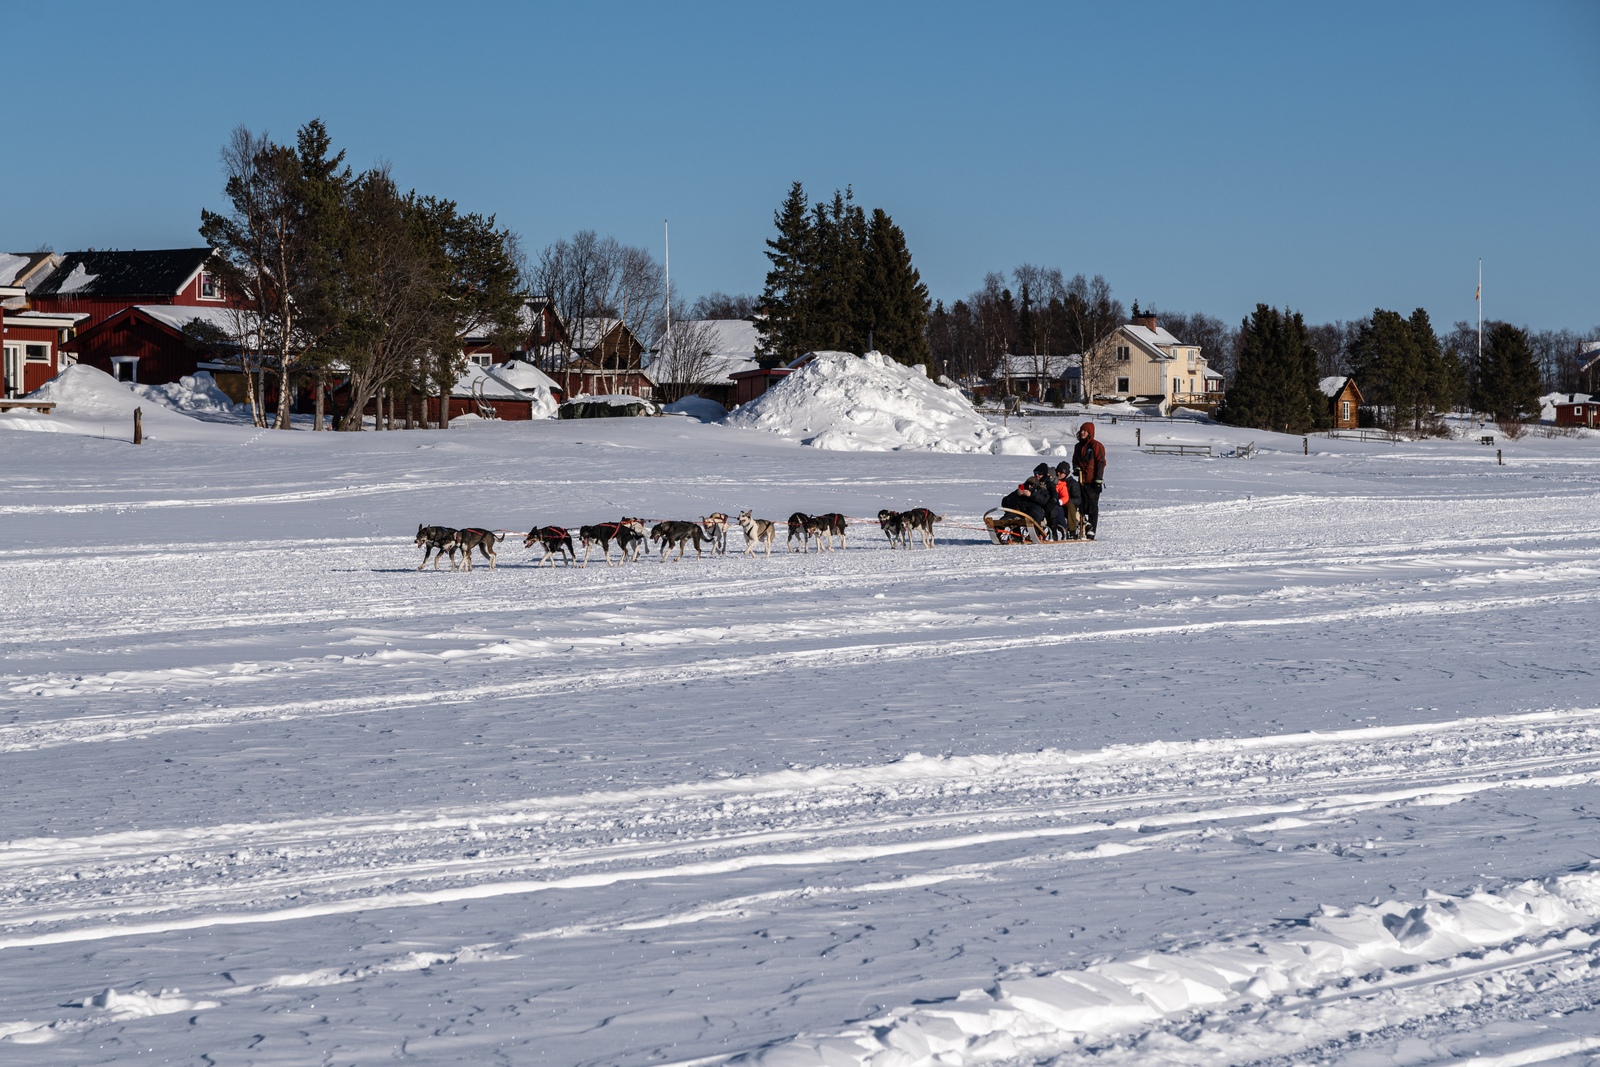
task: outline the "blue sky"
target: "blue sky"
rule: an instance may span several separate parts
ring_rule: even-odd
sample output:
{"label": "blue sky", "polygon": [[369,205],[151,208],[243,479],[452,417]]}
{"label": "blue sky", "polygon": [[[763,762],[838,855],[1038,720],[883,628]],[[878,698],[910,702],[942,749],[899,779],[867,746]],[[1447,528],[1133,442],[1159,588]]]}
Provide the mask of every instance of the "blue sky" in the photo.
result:
{"label": "blue sky", "polygon": [[289,139],[304,120],[320,115],[357,166],[388,159],[401,183],[492,213],[521,234],[529,252],[583,227],[660,251],[662,218],[672,219],[674,284],[689,297],[712,289],[759,292],[773,211],[793,179],[820,195],[847,184],[899,221],[933,295],[951,301],[1023,261],[1106,276],[1122,299],[1238,320],[1258,301],[1300,309],[1315,322],[1424,305],[1439,325],[1472,317],[1477,257],[1485,258],[1485,314],[1543,328],[1600,324],[1600,3],[1087,4],[322,4],[5,4],[6,39],[51,64],[12,86],[19,111],[8,125],[0,248],[169,247],[194,243],[200,207],[220,202],[219,146],[239,123]]}

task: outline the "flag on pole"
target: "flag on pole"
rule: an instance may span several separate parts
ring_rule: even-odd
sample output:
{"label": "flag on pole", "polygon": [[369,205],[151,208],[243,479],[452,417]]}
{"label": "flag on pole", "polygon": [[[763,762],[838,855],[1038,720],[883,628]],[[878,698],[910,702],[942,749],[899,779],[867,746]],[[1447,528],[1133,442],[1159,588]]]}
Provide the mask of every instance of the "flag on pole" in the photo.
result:
{"label": "flag on pole", "polygon": [[1475,291],[1475,301],[1481,301],[1481,283]]}

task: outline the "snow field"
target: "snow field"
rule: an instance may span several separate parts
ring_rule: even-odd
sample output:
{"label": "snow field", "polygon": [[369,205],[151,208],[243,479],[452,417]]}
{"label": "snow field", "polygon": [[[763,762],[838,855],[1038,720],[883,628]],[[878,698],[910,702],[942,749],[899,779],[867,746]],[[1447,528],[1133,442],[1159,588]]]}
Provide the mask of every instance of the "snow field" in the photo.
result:
{"label": "snow field", "polygon": [[1499,469],[1462,441],[1393,446],[1261,438],[1255,461],[1181,461],[1133,454],[1130,427],[1103,427],[1113,459],[1102,542],[1067,549],[998,549],[958,532],[933,551],[889,552],[874,528],[827,555],[727,559],[534,571],[533,555],[508,539],[496,572],[417,574],[417,521],[510,528],[753,507],[760,515],[920,506],[974,519],[1032,462],[989,455],[831,452],[724,426],[654,419],[327,437],[200,426],[203,443],[158,438],[141,449],[81,435],[15,435],[0,511],[0,611],[8,641],[0,687],[0,826],[0,1032],[33,1063],[101,1063],[153,1056],[193,1063],[523,1063],[780,1062],[1441,1063],[1477,1054],[1582,1058],[1595,1035],[1592,841],[1600,716],[1592,694],[1597,558],[1595,459],[1584,439],[1523,442]]}

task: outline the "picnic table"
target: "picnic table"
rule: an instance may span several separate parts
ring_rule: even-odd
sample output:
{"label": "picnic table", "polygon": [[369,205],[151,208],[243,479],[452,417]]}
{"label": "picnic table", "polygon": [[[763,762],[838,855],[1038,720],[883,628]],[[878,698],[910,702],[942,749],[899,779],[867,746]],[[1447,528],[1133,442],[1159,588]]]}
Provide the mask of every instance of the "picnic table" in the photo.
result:
{"label": "picnic table", "polygon": [[1153,443],[1142,447],[1145,453],[1159,455],[1204,456],[1213,456],[1212,445],[1193,444],[1164,443]]}
{"label": "picnic table", "polygon": [[56,405],[53,401],[19,399],[15,398],[0,398],[0,414],[15,408],[20,408],[38,411],[45,414],[51,413]]}

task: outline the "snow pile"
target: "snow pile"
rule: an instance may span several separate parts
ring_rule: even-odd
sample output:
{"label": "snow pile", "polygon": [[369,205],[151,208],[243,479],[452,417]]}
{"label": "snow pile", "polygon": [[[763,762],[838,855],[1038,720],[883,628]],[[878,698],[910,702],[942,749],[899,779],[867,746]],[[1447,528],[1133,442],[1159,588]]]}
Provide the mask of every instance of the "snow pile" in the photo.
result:
{"label": "snow pile", "polygon": [[493,367],[493,375],[532,397],[532,418],[556,418],[559,404],[554,395],[559,388],[555,381],[531,363],[520,360],[511,360]]}
{"label": "snow pile", "polygon": [[687,415],[705,423],[721,422],[728,414],[727,410],[718,402],[693,394],[663,408],[666,413]]}
{"label": "snow pile", "polygon": [[889,451],[907,449],[924,451],[1034,455],[1036,451],[1024,435],[996,426],[980,415],[959,391],[937,385],[916,369],[896,364],[874,351],[860,358],[842,353],[822,353],[728,416],[729,424],[798,438],[815,448],[845,451]]}
{"label": "snow pile", "polygon": [[141,989],[119,994],[113,987],[102,992],[70,1004],[69,1006],[104,1009],[108,1021],[127,1020],[188,1011],[203,1010],[218,1007],[218,1001],[191,998],[181,995],[179,988],[163,989],[154,995]]}
{"label": "snow pile", "polygon": [[[969,1064],[1037,1058],[1122,1037],[1137,1036],[1197,1014],[1223,1015],[1289,997],[1305,997],[1336,986],[1342,999],[1389,988],[1397,969],[1421,982],[1482,966],[1486,949],[1530,955],[1593,941],[1583,929],[1600,917],[1600,873],[1586,872],[1456,897],[1431,892],[1421,905],[1392,901],[1347,909],[1326,906],[1306,924],[1273,936],[1214,943],[1093,964],[1080,970],[1003,977],[989,990],[969,989],[952,999],[899,1008],[829,1038],[799,1038],[732,1061],[789,1067]],[[1319,1040],[1313,1016],[1306,1016],[1299,1039]],[[1143,1063],[1165,1063],[1152,1044]]]}
{"label": "snow pile", "polygon": [[186,418],[163,406],[165,401],[152,405],[152,397],[136,393],[130,384],[116,381],[112,376],[96,368],[80,364],[66,368],[56,377],[28,395],[29,399],[51,401],[56,404],[54,415],[71,419],[116,421],[131,420],[135,408],[143,408],[143,417],[151,422]]}
{"label": "snow pile", "polygon": [[218,387],[212,374],[206,371],[199,371],[193,376],[183,376],[177,382],[160,385],[132,385],[131,392],[137,396],[181,412],[209,414],[233,414],[246,405],[237,405]]}

